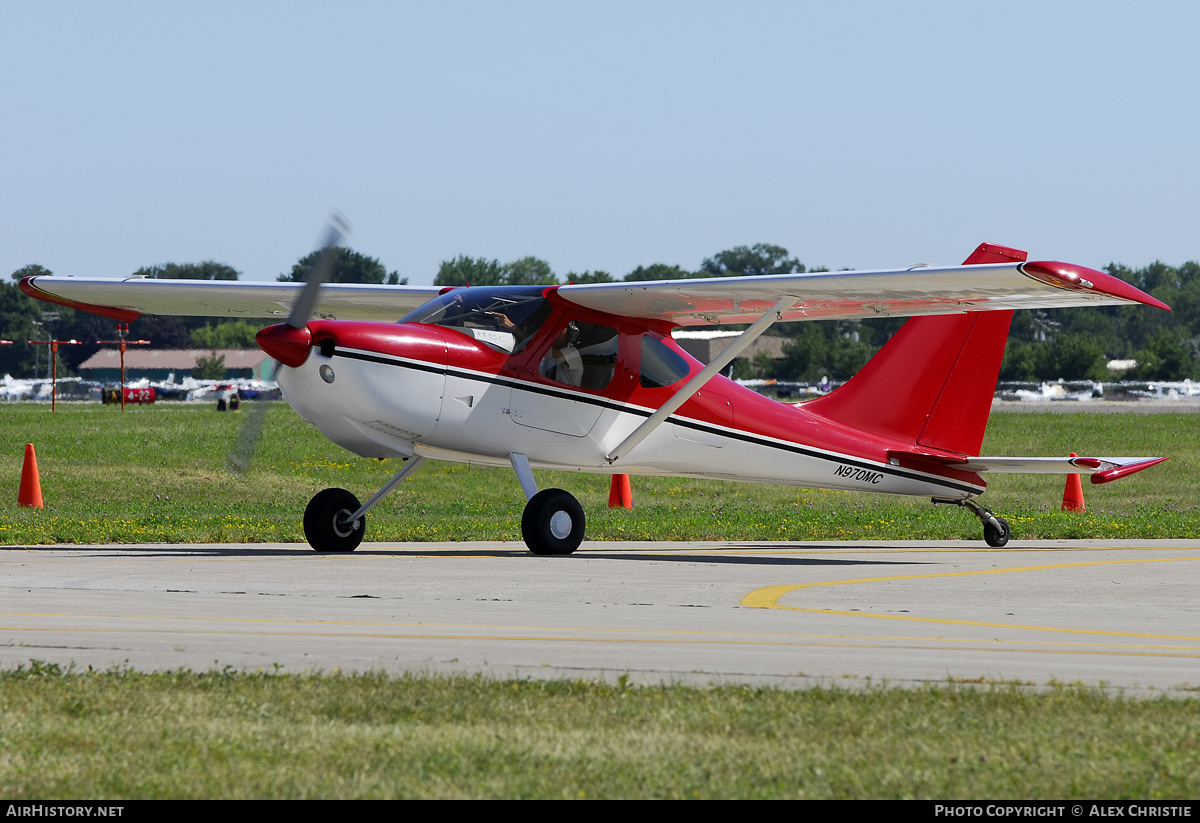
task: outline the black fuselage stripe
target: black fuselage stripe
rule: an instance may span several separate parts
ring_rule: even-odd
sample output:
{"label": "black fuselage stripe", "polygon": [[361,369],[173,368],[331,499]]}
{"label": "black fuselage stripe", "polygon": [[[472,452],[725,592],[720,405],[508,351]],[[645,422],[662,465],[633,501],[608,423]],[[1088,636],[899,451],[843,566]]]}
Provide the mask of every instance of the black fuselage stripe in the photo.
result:
{"label": "black fuselage stripe", "polygon": [[629,407],[606,399],[574,394],[554,389],[550,387],[537,386],[514,379],[463,371],[446,366],[437,366],[405,360],[395,359],[384,356],[334,349],[334,355],[360,360],[450,376],[518,389],[561,399],[597,406],[611,410],[649,417],[653,412]]}
{"label": "black fuselage stripe", "polygon": [[[782,442],[749,433],[724,429],[692,419],[672,415],[667,419],[675,425],[744,442],[843,465],[848,465],[905,479],[929,483],[968,493],[978,493],[980,487],[845,456],[835,456],[804,446]],[[460,370],[445,366],[437,366],[389,357],[334,348],[334,355],[359,360],[449,376],[512,388],[529,393],[577,402],[647,418],[651,416],[652,412],[602,399],[568,393],[530,383]]]}

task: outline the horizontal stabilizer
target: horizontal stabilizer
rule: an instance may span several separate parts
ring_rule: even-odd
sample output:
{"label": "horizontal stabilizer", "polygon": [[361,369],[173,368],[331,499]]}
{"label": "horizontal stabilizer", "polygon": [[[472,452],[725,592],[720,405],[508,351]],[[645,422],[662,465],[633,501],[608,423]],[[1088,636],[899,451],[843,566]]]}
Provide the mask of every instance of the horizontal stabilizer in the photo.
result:
{"label": "horizontal stabilizer", "polygon": [[946,465],[978,472],[1015,473],[1090,474],[1092,484],[1102,484],[1125,477],[1169,459],[1165,457],[968,457],[964,460],[946,461]]}

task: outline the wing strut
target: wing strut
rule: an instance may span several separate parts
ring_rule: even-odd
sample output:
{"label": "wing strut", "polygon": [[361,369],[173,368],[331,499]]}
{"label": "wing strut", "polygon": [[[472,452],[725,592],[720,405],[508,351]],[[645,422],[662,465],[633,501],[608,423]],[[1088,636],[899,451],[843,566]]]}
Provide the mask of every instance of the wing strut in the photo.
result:
{"label": "wing strut", "polygon": [[663,405],[632,432],[617,446],[609,452],[606,458],[610,464],[623,457],[646,437],[671,414],[682,405],[774,323],[782,319],[782,315],[798,301],[799,297],[785,296],[777,301],[774,306],[759,318],[704,368],[686,383]]}

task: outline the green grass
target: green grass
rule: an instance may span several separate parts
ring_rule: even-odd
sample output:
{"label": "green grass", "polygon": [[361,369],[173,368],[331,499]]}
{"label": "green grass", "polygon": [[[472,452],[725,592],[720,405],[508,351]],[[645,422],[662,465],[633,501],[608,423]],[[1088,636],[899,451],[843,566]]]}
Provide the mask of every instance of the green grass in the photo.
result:
{"label": "green grass", "polygon": [[[1193,700],[1127,698],[1063,686],[1039,691],[1013,684],[860,690],[656,687],[451,677],[65,671],[50,663],[0,672],[0,796],[12,798],[589,797],[1191,798],[1200,793],[1200,730]],[[0,407],[0,487],[10,490],[0,506],[0,543],[301,540],[300,517],[308,496],[331,484],[369,495],[395,470],[390,464],[351,457],[281,405],[270,408],[260,449],[246,474],[233,473],[225,462],[246,416],[182,405],[116,410],[104,406]],[[1061,477],[1000,476],[984,499],[1011,518],[1018,537],[1193,537],[1197,532],[1194,416],[996,414],[984,449],[991,454],[1166,454],[1173,461],[1108,487],[1084,486],[1091,510],[1086,516],[1060,513]],[[591,539],[720,539],[979,538],[978,522],[961,511],[883,497],[666,478],[634,478],[634,511],[607,510],[607,476],[544,473],[538,481],[575,491],[588,511]],[[518,539],[522,499],[512,472],[429,464],[370,515],[369,540]],[[22,511],[15,504],[25,442],[36,443],[47,509]]]}
{"label": "green grass", "polygon": [[68,673],[52,665],[36,664],[0,674],[0,795],[11,800],[67,798],[647,798],[1194,798],[1200,790],[1200,732],[1193,700],[1116,698],[1069,687],[1035,693],[1012,686],[847,690],[816,688],[794,693],[762,688],[633,687],[577,682],[494,681],[470,677],[304,676],[233,673]]}
{"label": "green grass", "polygon": [[[272,404],[249,472],[233,473],[227,461],[248,412],[218,414],[207,406],[165,405],[128,408],[64,404],[53,414],[42,405],[17,404],[0,407],[0,489],[10,490],[0,504],[0,544],[147,542],[302,541],[301,516],[308,498],[327,485],[348,488],[365,500],[395,472],[395,462],[360,459],[332,444],[282,404]],[[1016,538],[1192,538],[1200,529],[1194,491],[1200,483],[1195,414],[993,414],[983,451],[997,455],[1089,453],[1103,455],[1170,455],[1172,461],[1109,486],[1084,485],[1088,514],[1061,514],[1062,476],[996,475],[982,501],[1010,520]],[[607,509],[608,475],[540,472],[539,485],[564,487],[578,496],[588,516],[588,539],[815,540],[980,538],[979,521],[963,510],[933,506],[926,500],[675,478],[633,477],[634,510]],[[369,514],[368,541],[519,540],[523,500],[513,472],[430,462]],[[46,506],[42,511],[18,508],[16,500],[25,442],[36,445]]]}

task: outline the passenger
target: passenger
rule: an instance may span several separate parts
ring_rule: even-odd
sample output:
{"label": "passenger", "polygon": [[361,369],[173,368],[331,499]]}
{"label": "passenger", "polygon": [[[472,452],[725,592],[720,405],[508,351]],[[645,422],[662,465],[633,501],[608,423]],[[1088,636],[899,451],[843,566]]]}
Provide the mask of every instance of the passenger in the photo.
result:
{"label": "passenger", "polygon": [[540,364],[540,373],[557,382],[574,386],[581,386],[584,367],[581,355],[576,346],[580,336],[580,331],[574,322],[570,322],[563,328],[549,351]]}

